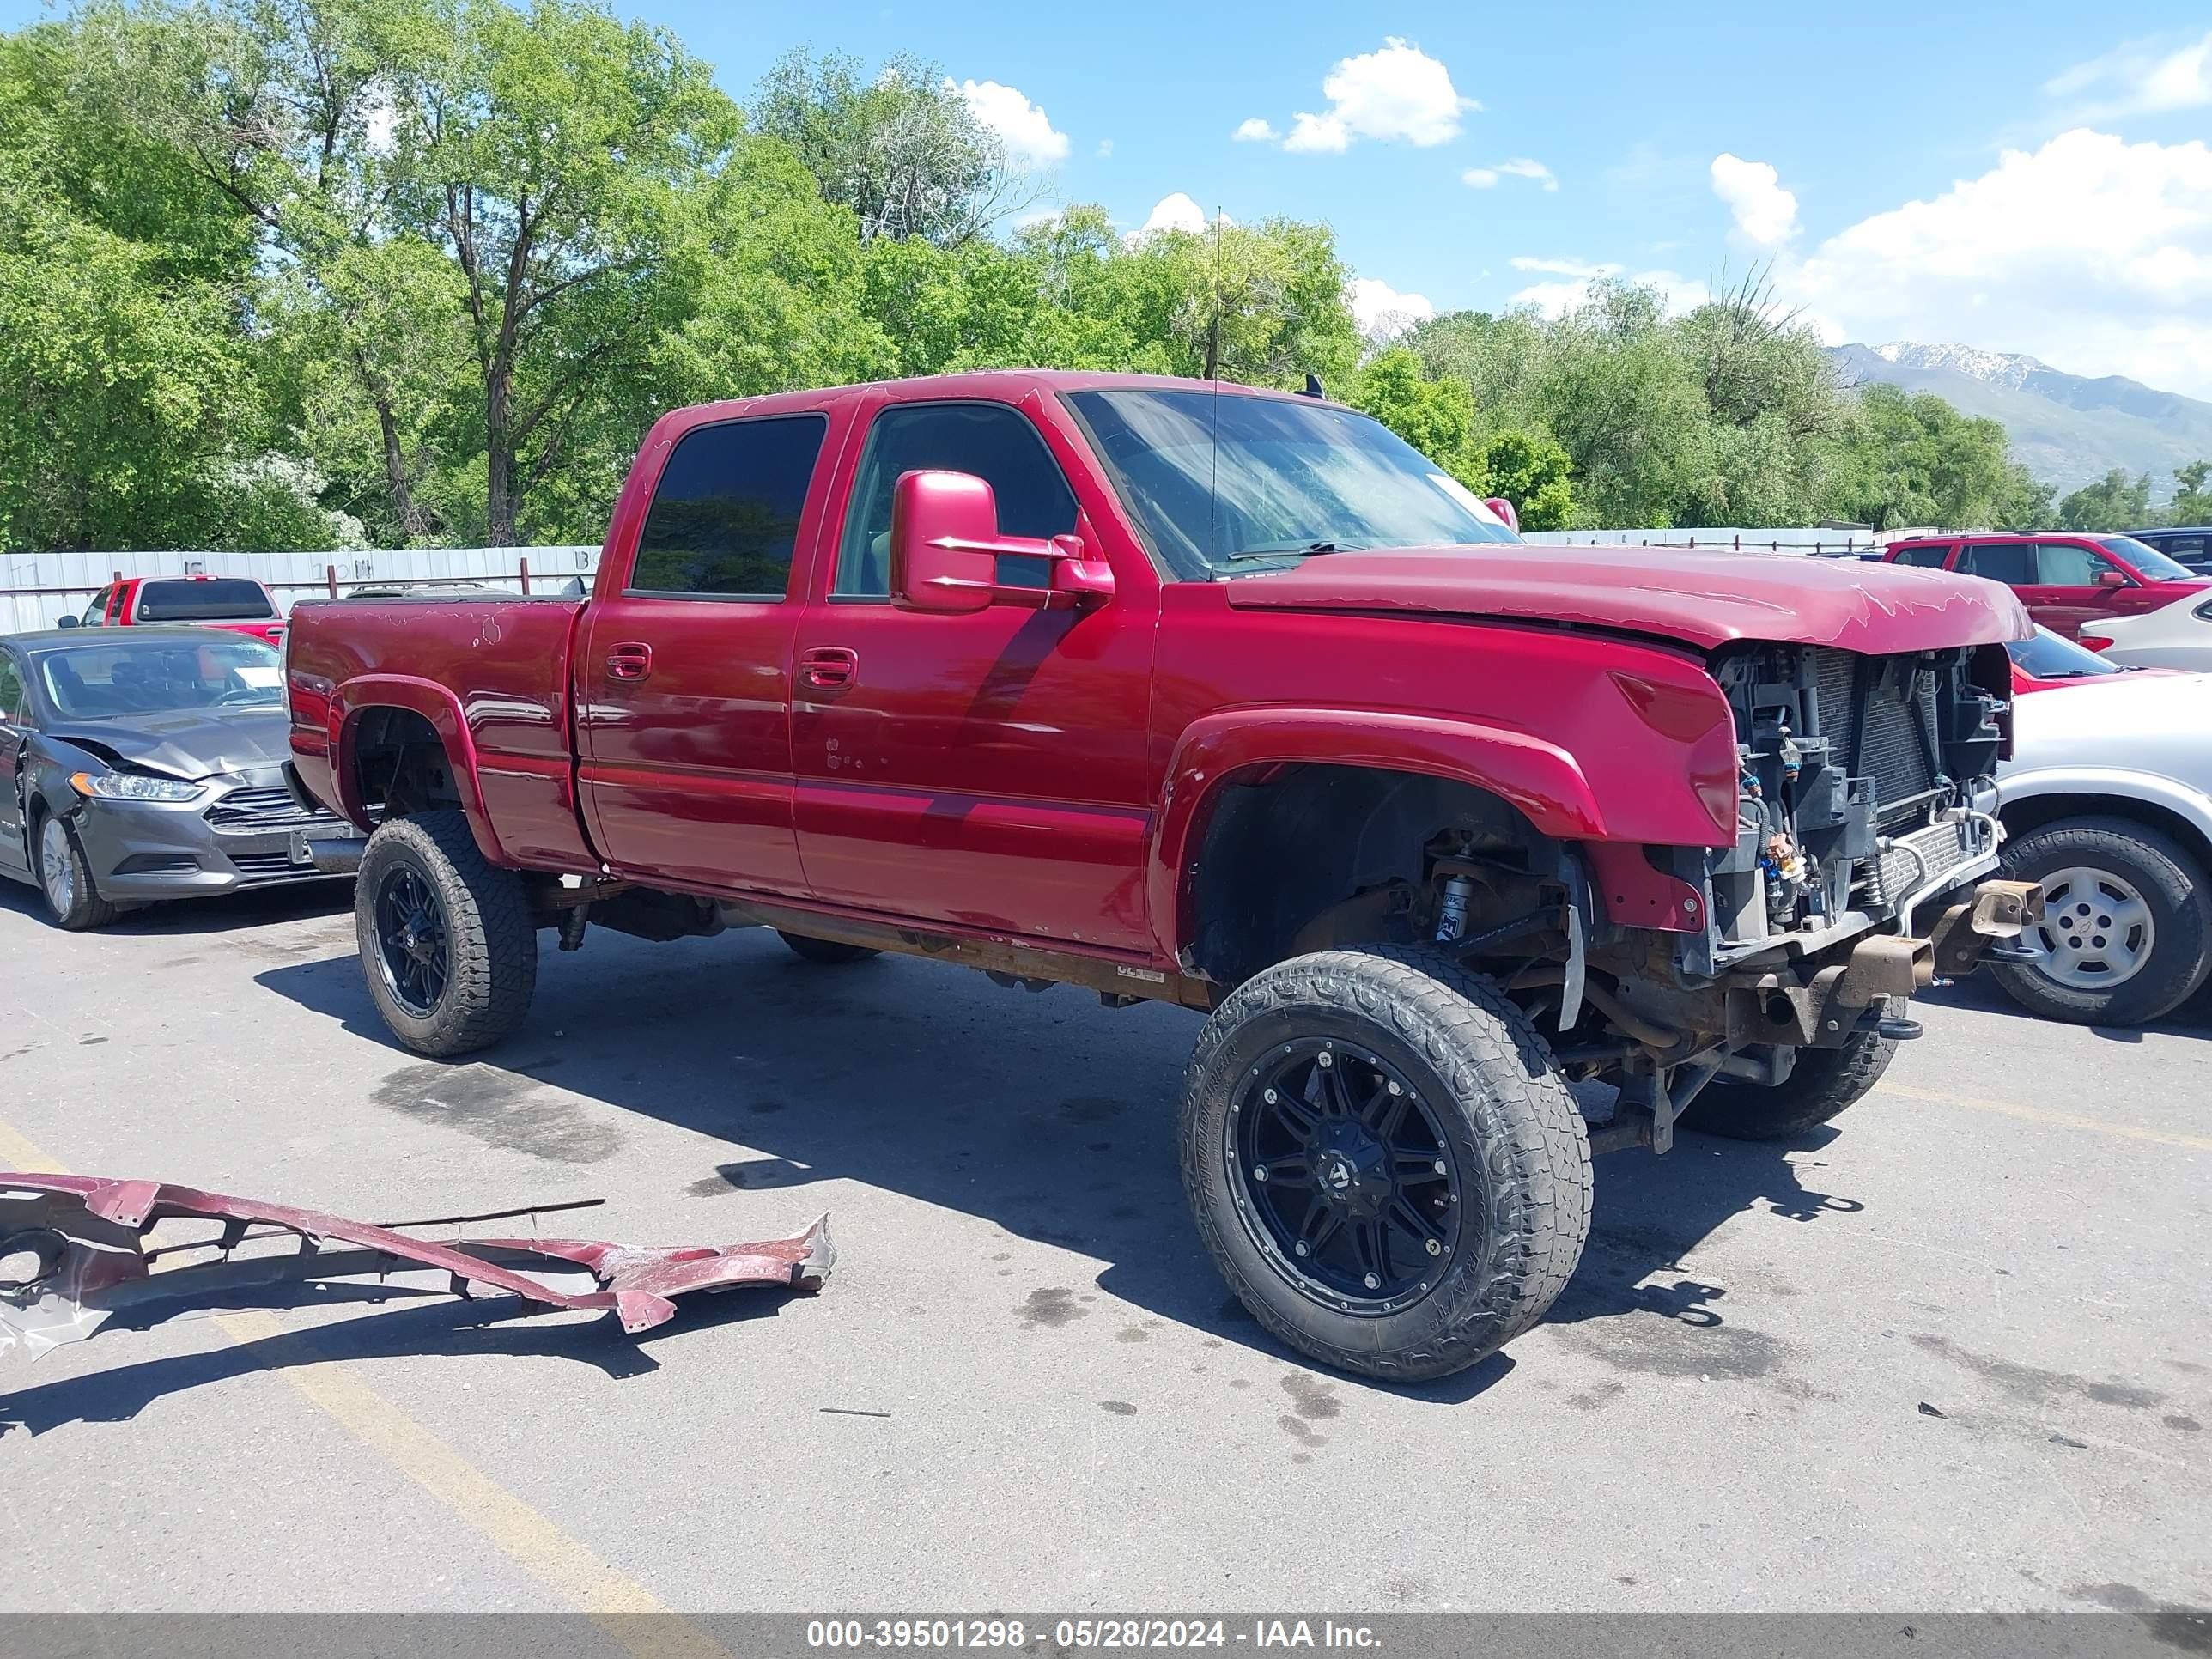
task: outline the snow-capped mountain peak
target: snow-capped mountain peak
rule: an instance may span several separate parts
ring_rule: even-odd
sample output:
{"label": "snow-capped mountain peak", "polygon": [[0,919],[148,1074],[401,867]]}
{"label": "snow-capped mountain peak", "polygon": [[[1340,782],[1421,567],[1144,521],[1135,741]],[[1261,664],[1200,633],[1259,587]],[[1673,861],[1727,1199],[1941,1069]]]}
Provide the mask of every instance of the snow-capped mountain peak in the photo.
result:
{"label": "snow-capped mountain peak", "polygon": [[2006,388],[2020,388],[2031,374],[2047,368],[2040,361],[2025,355],[2000,353],[1954,343],[1923,344],[1909,342],[1894,342],[1872,348],[1875,355],[1901,368],[1917,369],[1947,369]]}

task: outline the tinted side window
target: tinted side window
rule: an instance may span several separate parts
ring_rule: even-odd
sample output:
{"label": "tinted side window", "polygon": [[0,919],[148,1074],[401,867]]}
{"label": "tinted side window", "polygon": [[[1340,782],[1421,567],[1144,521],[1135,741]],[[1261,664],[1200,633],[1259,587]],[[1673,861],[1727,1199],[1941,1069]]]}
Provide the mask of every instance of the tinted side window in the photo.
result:
{"label": "tinted side window", "polygon": [[1942,568],[1951,550],[1949,545],[1911,548],[1899,554],[1894,562],[1900,564],[1922,568]]}
{"label": "tinted side window", "polygon": [[2036,549],[2039,579],[2042,585],[2070,587],[2089,587],[2096,585],[2100,571],[2118,569],[2111,561],[2090,549],[2077,544],[2041,544]]}
{"label": "tinted side window", "polygon": [[[886,597],[889,592],[889,537],[892,489],[900,475],[915,470],[947,470],[979,476],[993,486],[1002,535],[1043,538],[1075,531],[1078,505],[1065,477],[1030,421],[1011,407],[985,403],[889,406],[876,417],[857,477],[840,550],[835,593],[850,597]],[[1042,587],[1048,579],[1045,560],[1001,558],[997,578],[1001,584]]]}
{"label": "tinted side window", "polygon": [[2038,581],[2035,547],[2027,543],[1972,544],[1964,549],[1958,568],[1962,572],[2003,582],[2011,586],[2033,586]]}
{"label": "tinted side window", "polygon": [[781,600],[786,593],[805,501],[827,428],[826,416],[808,415],[734,422],[696,428],[679,441],[663,471],[642,530],[628,590],[633,593]]}
{"label": "tinted side window", "polygon": [[0,722],[13,722],[20,720],[26,712],[25,702],[20,673],[12,659],[0,655]]}

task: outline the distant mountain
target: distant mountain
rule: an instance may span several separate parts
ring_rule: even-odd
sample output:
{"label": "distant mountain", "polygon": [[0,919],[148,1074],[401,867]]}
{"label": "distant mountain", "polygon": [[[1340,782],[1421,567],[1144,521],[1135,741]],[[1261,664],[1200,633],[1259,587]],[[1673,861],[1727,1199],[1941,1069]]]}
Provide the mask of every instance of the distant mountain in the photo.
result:
{"label": "distant mountain", "polygon": [[1831,349],[1847,384],[1888,381],[1911,391],[1935,392],[1968,415],[1996,418],[2007,427],[2014,454],[2039,481],[2053,484],[2062,495],[2118,468],[2153,474],[2153,501],[2171,499],[2175,466],[2212,456],[2212,404],[2159,391],[2124,377],[2085,378],[2054,369],[2033,357],[1958,345],[1898,342],[1874,347],[1854,343]]}

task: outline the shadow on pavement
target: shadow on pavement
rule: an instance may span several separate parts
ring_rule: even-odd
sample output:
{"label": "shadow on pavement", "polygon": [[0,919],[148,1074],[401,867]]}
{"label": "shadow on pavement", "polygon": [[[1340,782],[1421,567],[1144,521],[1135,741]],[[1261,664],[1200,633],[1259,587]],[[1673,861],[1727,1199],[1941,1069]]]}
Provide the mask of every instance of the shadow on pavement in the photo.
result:
{"label": "shadow on pavement", "polygon": [[[579,1142],[574,1123],[528,1101],[543,1083],[756,1151],[702,1166],[683,1191],[695,1200],[843,1177],[978,1217],[1019,1236],[1100,1259],[1096,1287],[1162,1319],[1302,1364],[1251,1320],[1214,1272],[1187,1216],[1176,1164],[1175,1109],[1197,1016],[1157,1004],[1110,1014],[1070,987],[1037,997],[979,989],[957,970],[893,957],[828,969],[793,961],[764,934],[762,946],[719,940],[647,948],[617,941],[578,963],[544,952],[537,1005],[523,1032],[478,1062],[428,1063],[392,1046],[356,974],[327,959],[270,969],[257,981],[393,1054],[379,1099],[419,1119],[435,1113],[465,1132],[572,1163],[613,1154]],[[1555,1323],[1660,1314],[1694,1334],[1720,1332],[1719,1289],[1688,1279],[1650,1286],[1723,1222],[1753,1207],[1804,1224],[1861,1210],[1859,1202],[1807,1189],[1782,1148],[1686,1136],[1663,1163],[1635,1151],[1600,1159],[1595,1228],[1578,1274],[1550,1316]],[[1456,1376],[1403,1391],[1447,1403],[1478,1395],[1512,1369],[1504,1354]],[[1009,1279],[1009,1324],[1048,1322],[1076,1285],[1022,1287]],[[1684,1356],[1691,1375],[1726,1362],[1717,1336],[1714,1357]],[[546,1146],[529,1141],[542,1119]]]}
{"label": "shadow on pavement", "polygon": [[[676,1318],[641,1336],[626,1336],[611,1316],[561,1313],[523,1315],[511,1298],[471,1302],[433,1292],[314,1291],[301,1285],[301,1295],[289,1298],[278,1290],[251,1304],[257,1309],[396,1300],[404,1304],[387,1312],[288,1330],[281,1336],[234,1343],[94,1370],[0,1394],[0,1438],[18,1429],[34,1436],[74,1422],[126,1422],[161,1398],[256,1372],[325,1362],[423,1356],[491,1355],[546,1358],[579,1362],[617,1380],[659,1370],[648,1347],[664,1336],[772,1315],[791,1297],[779,1291],[757,1296],[744,1291],[681,1301]],[[118,1319],[88,1340],[123,1346],[145,1322]],[[20,1356],[7,1357],[10,1371],[32,1363]]]}
{"label": "shadow on pavement", "polygon": [[[2101,1040],[2131,1044],[2141,1043],[2145,1033],[2200,1039],[2212,1039],[2212,980],[2197,994],[2160,1020],[2141,1027],[2094,1025],[2081,1027]],[[1914,1001],[1940,1007],[1956,1007],[2027,1020],[2042,1020],[2011,999],[1986,971],[1917,994]],[[2041,1022],[2063,1026],[2064,1022]]]}
{"label": "shadow on pavement", "polygon": [[[191,937],[257,928],[276,921],[344,913],[351,908],[353,889],[350,878],[336,877],[149,905],[125,913],[98,934]],[[0,909],[12,910],[50,926],[43,898],[35,888],[10,879],[0,879]]]}

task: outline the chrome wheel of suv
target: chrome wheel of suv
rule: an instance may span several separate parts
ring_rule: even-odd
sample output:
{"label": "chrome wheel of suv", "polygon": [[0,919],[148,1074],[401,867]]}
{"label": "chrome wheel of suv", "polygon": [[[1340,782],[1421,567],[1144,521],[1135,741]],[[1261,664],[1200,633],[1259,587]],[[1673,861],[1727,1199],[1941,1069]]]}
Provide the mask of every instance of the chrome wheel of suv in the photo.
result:
{"label": "chrome wheel of suv", "polygon": [[2112,989],[2134,977],[2150,961],[2157,933],[2151,908],[2136,886],[2112,871],[2076,865],[2055,871],[2041,878],[2046,918],[2031,936],[2031,945],[2044,953],[2036,968],[2062,986],[2089,991]]}

